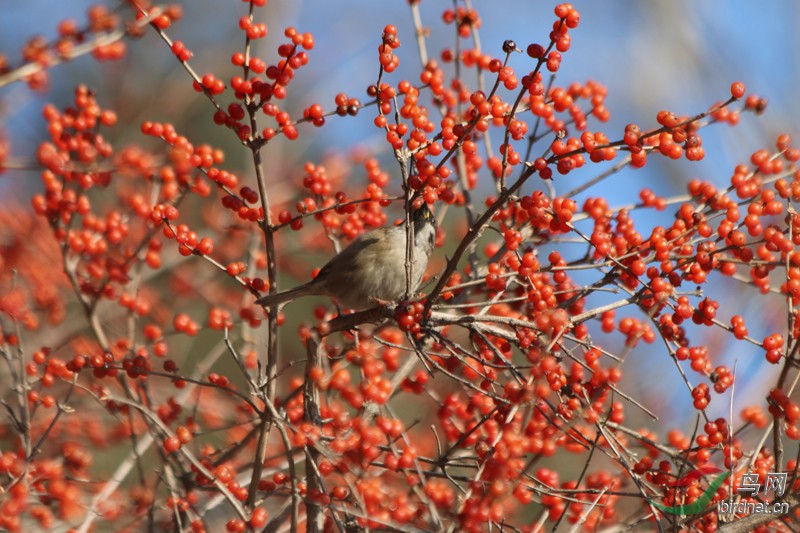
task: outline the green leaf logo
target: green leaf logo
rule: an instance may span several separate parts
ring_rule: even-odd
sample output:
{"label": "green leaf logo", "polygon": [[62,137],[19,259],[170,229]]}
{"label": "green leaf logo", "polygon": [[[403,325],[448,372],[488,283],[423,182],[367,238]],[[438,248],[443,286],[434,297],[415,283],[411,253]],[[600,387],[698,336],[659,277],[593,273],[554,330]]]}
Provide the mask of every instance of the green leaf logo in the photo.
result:
{"label": "green leaf logo", "polygon": [[686,516],[696,514],[704,510],[712,500],[717,490],[724,482],[730,474],[730,471],[726,471],[715,478],[709,485],[702,495],[690,504],[677,506],[666,506],[653,501],[649,501],[653,506],[666,513]]}

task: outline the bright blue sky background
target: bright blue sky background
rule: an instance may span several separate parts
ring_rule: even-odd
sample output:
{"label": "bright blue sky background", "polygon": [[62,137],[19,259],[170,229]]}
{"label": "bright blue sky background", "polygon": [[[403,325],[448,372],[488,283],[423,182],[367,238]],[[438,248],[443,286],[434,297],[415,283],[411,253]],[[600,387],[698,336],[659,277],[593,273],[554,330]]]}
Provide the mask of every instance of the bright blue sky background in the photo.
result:
{"label": "bright blue sky background", "polygon": [[[603,130],[618,133],[630,121],[650,128],[658,111],[665,108],[680,114],[693,114],[728,96],[731,81],[740,80],[753,92],[769,99],[769,108],[763,117],[743,116],[740,128],[717,127],[703,132],[707,158],[701,163],[652,164],[646,170],[620,176],[589,195],[605,195],[613,206],[635,201],[640,187],[647,186],[666,196],[681,193],[690,178],[699,177],[723,185],[728,181],[734,166],[762,146],[772,146],[779,131],[800,137],[800,107],[797,88],[800,84],[800,37],[796,29],[800,16],[800,4],[789,0],[760,3],[748,1],[677,0],[645,2],[608,0],[573,2],[582,14],[581,25],[572,33],[572,48],[566,55],[556,84],[595,79],[609,86],[611,121]],[[11,135],[15,155],[21,159],[30,156],[23,151],[41,137],[40,111],[43,101],[68,102],[77,79],[97,87],[102,103],[121,110],[120,115],[134,127],[116,132],[123,139],[138,139],[138,125],[143,119],[174,120],[183,117],[199,139],[220,144],[219,130],[204,130],[211,112],[207,103],[186,90],[187,79],[164,46],[150,33],[141,40],[130,44],[131,56],[122,63],[98,65],[87,58],[55,70],[49,93],[31,96],[21,85],[0,89],[0,116]],[[315,33],[317,46],[310,54],[310,65],[297,76],[297,93],[330,107],[335,93],[342,91],[365,99],[364,88],[376,78],[376,49],[383,26],[389,22],[399,26],[401,67],[394,79],[409,77],[418,64],[409,9],[405,0],[269,0],[265,14],[270,33],[260,52],[269,59],[286,24]],[[236,23],[247,5],[239,1],[189,0],[183,2],[186,17],[169,32],[195,52],[193,64],[199,71],[213,70],[220,75],[231,72],[228,58],[243,42]],[[484,50],[499,50],[504,39],[513,39],[523,48],[530,42],[545,42],[554,18],[550,1],[473,0],[483,19],[481,35]],[[59,20],[70,16],[82,22],[88,2],[81,0],[6,0],[0,25],[0,50],[15,64],[22,39],[40,32],[51,38]],[[363,113],[363,120],[332,120],[323,135],[315,135],[312,145],[300,144],[306,158],[322,150],[349,149],[356,143],[377,146],[370,113]],[[676,371],[653,372],[653,365],[668,364],[661,346],[657,361],[635,353],[625,368],[642,370],[638,384],[644,391],[657,384],[659,403],[663,402],[664,374],[675,378]],[[782,310],[757,307],[743,296],[730,295],[723,317],[728,319],[733,305],[746,317],[755,337],[760,324],[779,324]],[[428,44],[431,51],[452,45],[452,29],[444,29],[439,13],[453,2],[422,0],[423,21],[435,34]],[[763,360],[759,351],[738,354],[740,375],[755,396],[763,397]],[[12,173],[0,178],[0,194],[19,198],[38,185],[33,173]],[[594,169],[562,180],[558,187],[565,191],[598,171]],[[676,390],[673,398],[680,409],[688,407],[686,390]],[[529,65],[521,54],[512,63],[521,72]],[[748,393],[743,389],[736,393],[744,401]]]}

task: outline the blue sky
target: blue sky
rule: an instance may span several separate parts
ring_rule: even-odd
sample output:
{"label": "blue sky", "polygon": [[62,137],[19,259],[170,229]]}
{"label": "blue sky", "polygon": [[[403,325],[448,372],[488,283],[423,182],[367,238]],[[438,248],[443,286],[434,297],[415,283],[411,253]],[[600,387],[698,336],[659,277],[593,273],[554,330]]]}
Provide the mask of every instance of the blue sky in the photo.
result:
{"label": "blue sky", "polygon": [[[608,104],[612,118],[606,129],[619,132],[628,121],[649,126],[660,108],[688,114],[704,110],[709,103],[726,97],[731,81],[742,80],[750,90],[769,99],[770,109],[760,120],[746,119],[746,128],[719,128],[704,135],[708,158],[685,172],[725,173],[742,158],[783,131],[791,132],[800,117],[795,91],[800,81],[800,62],[796,61],[800,38],[795,30],[800,4],[789,1],[771,2],[768,9],[748,1],[719,2],[703,1],[636,2],[630,1],[574,2],[583,15],[580,27],[573,32],[572,48],[566,55],[556,83],[595,79],[610,87]],[[264,14],[271,31],[261,51],[267,57],[287,24],[315,33],[317,44],[307,71],[296,80],[310,99],[328,103],[339,90],[363,97],[364,86],[375,77],[375,49],[383,26],[389,22],[399,26],[401,66],[398,76],[411,76],[417,61],[410,14],[406,1],[351,0],[343,3],[324,0],[270,1]],[[184,2],[185,18],[170,33],[183,40],[196,54],[194,63],[197,69],[224,73],[233,47],[241,39],[236,27],[238,16],[223,13],[218,2],[207,0]],[[482,16],[481,38],[484,50],[498,50],[505,39],[514,39],[520,46],[545,41],[553,19],[551,2],[496,0],[490,3],[475,1]],[[52,36],[58,21],[68,16],[82,21],[89,2],[82,0],[30,0],[5,6],[0,35],[0,50],[15,62],[21,39],[37,33]],[[63,98],[71,91],[58,91],[59,87],[72,86],[77,75],[92,71],[100,84],[104,73],[133,83],[154,73],[166,79],[175,74],[175,64],[164,46],[153,52],[153,35],[131,44],[133,59],[122,68],[118,65],[93,65],[88,57],[53,73],[53,87],[46,98]],[[6,102],[2,117],[23,137],[36,134],[30,113],[38,113],[42,100],[11,87],[0,92]],[[346,147],[375,133],[368,122],[341,121],[329,125],[331,134],[321,141],[329,148]],[[451,2],[422,1],[423,22],[434,32],[429,44],[432,51],[452,43],[452,34],[443,30],[439,12]],[[513,63],[521,73],[528,65],[522,54]],[[244,13],[245,4],[225,3]]]}

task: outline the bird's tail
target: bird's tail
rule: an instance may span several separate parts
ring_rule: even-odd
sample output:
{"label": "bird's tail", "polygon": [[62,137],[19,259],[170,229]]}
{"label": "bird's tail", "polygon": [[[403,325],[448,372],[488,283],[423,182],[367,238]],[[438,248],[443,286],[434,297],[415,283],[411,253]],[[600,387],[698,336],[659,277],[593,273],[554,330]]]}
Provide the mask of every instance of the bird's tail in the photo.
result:
{"label": "bird's tail", "polygon": [[272,307],[280,305],[300,297],[317,293],[310,282],[294,288],[267,295],[257,300],[256,303],[265,307]]}

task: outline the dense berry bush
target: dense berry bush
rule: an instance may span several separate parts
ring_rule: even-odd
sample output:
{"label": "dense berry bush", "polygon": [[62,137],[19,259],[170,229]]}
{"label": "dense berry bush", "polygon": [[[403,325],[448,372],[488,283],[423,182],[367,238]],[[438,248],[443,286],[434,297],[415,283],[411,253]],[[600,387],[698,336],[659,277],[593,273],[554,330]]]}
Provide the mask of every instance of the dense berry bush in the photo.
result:
{"label": "dense berry bush", "polygon": [[[0,135],[0,167],[41,179],[31,198],[4,198],[0,206],[0,394],[4,417],[0,430],[0,529],[74,531],[507,531],[597,530],[616,525],[653,530],[796,530],[800,409],[796,388],[800,358],[800,213],[799,151],[787,133],[742,149],[739,164],[714,176],[691,178],[680,195],[660,196],[654,164],[704,160],[708,128],[749,127],[768,103],[736,80],[720,81],[719,99],[702,109],[662,110],[619,129],[610,127],[605,83],[558,74],[586,21],[570,3],[540,11],[552,22],[549,34],[515,37],[494,48],[480,46],[481,14],[469,4],[407,1],[414,40],[402,39],[396,24],[352,29],[374,50],[373,70],[346,72],[364,87],[359,95],[340,92],[315,74],[315,46],[335,47],[299,27],[273,28],[266,0],[219,4],[219,17],[237,21],[241,40],[225,67],[212,72],[191,52],[209,36],[182,26],[184,7],[127,0],[114,7],[92,6],[84,21],[63,20],[52,39],[35,37],[0,61],[0,98],[11,98],[9,89],[37,91],[54,102],[43,106],[39,146],[18,145],[13,130]],[[405,299],[350,313],[324,298],[264,309],[256,299],[312,277],[325,259],[366,231],[399,221],[425,201],[440,223],[425,285]],[[114,98],[75,78],[70,102],[47,82],[62,64],[89,54],[104,64],[125,58],[135,49],[172,58],[181,101],[204,106],[205,134],[173,125],[178,102],[155,93],[147,117],[108,105]],[[744,408],[728,412],[741,371],[720,347],[748,358],[746,373],[773,366],[775,378]],[[378,136],[349,150],[323,150],[332,121],[370,120]],[[716,501],[785,501],[788,513],[724,516],[714,511]],[[744,475],[788,473],[786,492],[741,493]],[[609,190],[624,173],[639,173],[640,192],[634,205],[612,205]],[[749,329],[739,300],[779,314],[781,321]],[[685,418],[663,409],[677,390],[692,410]],[[297,81],[325,87],[318,102]],[[441,50],[430,47],[431,34],[455,43]],[[639,378],[664,385],[642,395]],[[414,65],[407,79],[398,75],[400,63]],[[277,46],[259,46],[269,34]]]}

